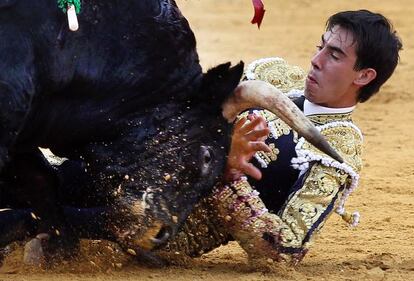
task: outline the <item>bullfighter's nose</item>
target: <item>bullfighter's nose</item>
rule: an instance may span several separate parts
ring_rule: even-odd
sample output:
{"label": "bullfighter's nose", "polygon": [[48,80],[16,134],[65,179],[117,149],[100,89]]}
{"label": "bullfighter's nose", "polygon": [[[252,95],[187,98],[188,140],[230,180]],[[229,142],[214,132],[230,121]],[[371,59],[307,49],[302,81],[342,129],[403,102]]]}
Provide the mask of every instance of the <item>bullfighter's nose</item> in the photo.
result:
{"label": "bullfighter's nose", "polygon": [[171,227],[169,226],[163,226],[155,237],[151,239],[151,240],[154,245],[154,247],[160,246],[167,242],[170,237],[171,237],[172,233],[173,232]]}

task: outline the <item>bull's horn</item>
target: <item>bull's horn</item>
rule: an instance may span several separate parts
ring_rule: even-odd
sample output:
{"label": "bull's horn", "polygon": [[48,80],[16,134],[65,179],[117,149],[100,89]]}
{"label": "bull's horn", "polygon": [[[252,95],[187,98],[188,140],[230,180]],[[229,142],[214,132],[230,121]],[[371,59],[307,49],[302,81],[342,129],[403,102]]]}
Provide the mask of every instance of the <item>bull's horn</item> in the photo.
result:
{"label": "bull's horn", "polygon": [[234,92],[223,105],[223,115],[229,122],[233,122],[239,113],[250,108],[263,108],[272,112],[312,144],[319,149],[333,158],[342,163],[343,161],[342,157],[333,149],[316,128],[297,106],[285,95],[269,83],[255,80],[256,81],[249,81],[241,82]]}

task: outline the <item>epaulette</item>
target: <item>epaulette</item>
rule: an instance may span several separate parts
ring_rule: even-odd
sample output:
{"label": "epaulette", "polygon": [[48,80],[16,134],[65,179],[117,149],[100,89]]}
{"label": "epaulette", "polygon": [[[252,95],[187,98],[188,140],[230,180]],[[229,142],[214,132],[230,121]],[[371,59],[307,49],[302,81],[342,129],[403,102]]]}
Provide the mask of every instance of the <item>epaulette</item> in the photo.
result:
{"label": "epaulette", "polygon": [[299,90],[303,90],[305,85],[306,73],[303,69],[298,66],[291,65],[287,63],[284,59],[277,57],[272,57],[268,58],[264,58],[256,60],[249,64],[246,69],[244,80],[259,80],[267,82],[271,84],[277,88],[284,93],[287,93],[293,89]]}

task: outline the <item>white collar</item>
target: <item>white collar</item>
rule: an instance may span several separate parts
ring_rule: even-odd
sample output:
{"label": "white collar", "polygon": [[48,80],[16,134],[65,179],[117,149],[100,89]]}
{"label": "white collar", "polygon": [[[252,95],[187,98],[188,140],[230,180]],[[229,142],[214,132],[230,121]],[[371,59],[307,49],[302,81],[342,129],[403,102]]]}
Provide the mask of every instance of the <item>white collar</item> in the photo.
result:
{"label": "white collar", "polygon": [[353,106],[344,108],[334,108],[324,107],[313,103],[305,99],[304,104],[304,114],[307,116],[319,114],[344,114],[352,112],[355,108],[357,106]]}

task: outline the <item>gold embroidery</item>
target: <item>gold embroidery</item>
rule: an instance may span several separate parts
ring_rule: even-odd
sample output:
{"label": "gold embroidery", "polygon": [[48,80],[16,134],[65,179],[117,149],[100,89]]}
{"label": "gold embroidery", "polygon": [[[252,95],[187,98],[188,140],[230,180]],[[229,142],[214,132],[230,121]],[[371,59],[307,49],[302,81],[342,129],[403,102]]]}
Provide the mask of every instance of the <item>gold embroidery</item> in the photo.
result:
{"label": "gold embroidery", "polygon": [[300,248],[304,247],[303,242],[304,238],[332,201],[339,190],[340,184],[346,180],[347,175],[340,171],[337,171],[335,168],[323,166],[319,164],[315,164],[311,169],[302,188],[290,199],[282,214],[281,218],[285,225],[281,229],[282,245],[286,247],[293,247]]}
{"label": "gold embroidery", "polygon": [[[349,165],[358,173],[362,168],[362,141],[361,137],[354,127],[343,125],[337,125],[339,126],[325,128],[321,132],[327,140],[336,150],[344,159],[345,163]],[[309,143],[305,141],[302,149],[311,151],[312,153],[326,157],[328,157]]]}
{"label": "gold embroidery", "polygon": [[255,75],[255,79],[265,81],[273,85],[277,88],[284,93],[286,93],[293,89],[297,89],[300,90],[304,88],[306,73],[304,70],[297,66],[293,66],[289,65],[286,61],[282,60],[274,60],[259,64],[254,70]]}
{"label": "gold embroidery", "polygon": [[297,132],[295,131],[293,131],[293,141],[294,143],[298,143],[299,137]]}
{"label": "gold embroidery", "polygon": [[[277,139],[282,136],[284,135],[288,135],[291,131],[292,129],[284,122],[280,119],[276,119],[270,122],[269,121],[269,126],[271,129],[271,132],[269,136],[275,139]],[[274,130],[272,130],[273,127]]]}
{"label": "gold embroidery", "polygon": [[278,117],[274,114],[271,112],[267,110],[258,110],[254,112],[256,113],[256,114],[263,117],[266,121],[267,123],[272,121],[276,119],[278,119]]}
{"label": "gold embroidery", "polygon": [[266,164],[268,164],[272,162],[277,160],[277,157],[279,153],[280,152],[278,148],[276,148],[274,143],[269,144],[269,146],[271,150],[271,152],[266,152],[260,151],[256,153],[256,156],[260,157]]}
{"label": "gold embroidery", "polygon": [[216,248],[223,244],[225,244],[230,240],[230,235],[228,231],[222,223],[222,219],[218,214],[218,210],[211,196],[201,200],[195,207],[178,233],[163,247],[159,250],[156,251],[156,254],[168,258],[173,261],[174,259],[181,258],[186,255],[192,257],[200,256],[204,253]]}
{"label": "gold embroidery", "polygon": [[[257,194],[246,179],[242,179],[239,181],[231,184],[231,187],[227,186],[220,187],[214,194],[216,204],[215,206],[226,228],[230,232],[231,236],[237,240],[242,248],[247,252],[250,258],[259,257],[269,257],[276,261],[281,261],[279,253],[272,246],[272,242],[262,238],[265,233],[275,239],[274,243],[278,244],[279,236],[279,227],[282,223],[280,217],[268,212],[258,193]],[[236,198],[231,202],[222,199],[232,197],[236,194]]]}
{"label": "gold embroidery", "polygon": [[288,135],[292,129],[284,122],[281,119],[271,112],[266,110],[255,111],[256,114],[261,116],[265,119],[268,124],[269,128],[271,129],[271,133],[269,134],[269,138],[272,138],[277,139],[281,136],[284,135]]}
{"label": "gold embroidery", "polygon": [[249,111],[246,111],[242,113],[237,116],[237,120],[239,120],[243,118],[243,117],[247,118],[249,114]]}
{"label": "gold embroidery", "polygon": [[[289,126],[278,117],[270,111],[264,110],[254,112],[258,115],[262,116],[266,121],[271,131],[269,135],[269,139],[274,138],[272,139],[277,139],[284,135],[288,135],[293,131],[293,143],[297,143],[299,138],[297,132],[292,130]],[[273,150],[269,153],[263,152],[261,151],[256,153],[256,157],[258,157],[267,165],[272,162],[277,160],[277,157],[280,152],[278,148],[272,143],[268,146]]]}
{"label": "gold embroidery", "polygon": [[274,146],[276,145],[272,143],[270,144],[269,145],[270,150],[271,148],[271,152],[266,153],[267,155],[270,159],[270,160],[275,161],[277,160],[277,156],[279,153],[279,149]]}
{"label": "gold embroidery", "polygon": [[322,125],[326,124],[330,122],[337,121],[343,121],[352,122],[351,112],[347,113],[341,114],[321,114],[311,115],[307,117],[316,125]]}

